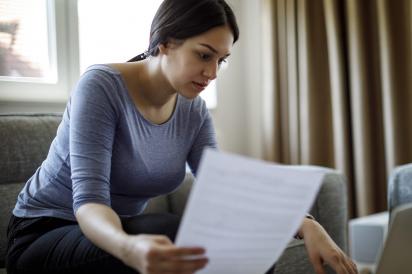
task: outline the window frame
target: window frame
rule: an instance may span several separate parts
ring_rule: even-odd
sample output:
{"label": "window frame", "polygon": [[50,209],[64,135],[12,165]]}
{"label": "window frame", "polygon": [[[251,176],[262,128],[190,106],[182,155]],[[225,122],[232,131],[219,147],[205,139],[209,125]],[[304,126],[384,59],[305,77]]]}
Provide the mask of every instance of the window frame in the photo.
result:
{"label": "window frame", "polygon": [[35,78],[25,77],[20,78],[4,77],[0,80],[0,101],[29,102],[59,103],[67,101],[71,88],[78,78],[79,72],[79,60],[77,16],[77,1],[55,0],[47,0],[48,30],[49,39],[48,44],[52,69],[56,72],[55,81],[49,82],[43,81]]}

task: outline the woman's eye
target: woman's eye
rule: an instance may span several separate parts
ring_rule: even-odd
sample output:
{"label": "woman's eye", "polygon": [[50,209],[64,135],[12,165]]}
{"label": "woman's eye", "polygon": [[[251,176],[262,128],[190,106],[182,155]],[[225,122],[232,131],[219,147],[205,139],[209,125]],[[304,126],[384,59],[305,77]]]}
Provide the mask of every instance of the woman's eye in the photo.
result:
{"label": "woman's eye", "polygon": [[227,63],[227,60],[225,59],[220,59],[222,60],[219,60],[218,64],[220,67],[223,63]]}
{"label": "woman's eye", "polygon": [[211,55],[203,53],[199,53],[200,60],[201,59],[205,61],[206,61],[210,60],[211,56]]}

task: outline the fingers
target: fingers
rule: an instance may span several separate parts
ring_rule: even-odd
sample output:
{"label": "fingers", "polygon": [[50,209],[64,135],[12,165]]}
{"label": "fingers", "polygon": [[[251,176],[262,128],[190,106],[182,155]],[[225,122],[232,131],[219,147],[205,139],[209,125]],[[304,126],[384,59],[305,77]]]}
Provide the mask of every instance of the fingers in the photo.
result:
{"label": "fingers", "polygon": [[356,264],[348,257],[346,255],[345,258],[344,263],[346,268],[348,272],[347,273],[353,274],[357,274],[358,272]]}
{"label": "fingers", "polygon": [[157,265],[158,269],[161,271],[170,271],[174,273],[193,273],[205,267],[208,262],[208,258],[201,258],[197,259],[189,260],[184,259],[166,260],[160,261]]}
{"label": "fingers", "polygon": [[313,266],[316,273],[319,274],[324,274],[326,273],[324,269],[324,264],[328,264],[337,274],[358,274],[357,266],[351,259],[342,252],[336,250],[330,251],[322,260],[322,256],[320,254],[314,253],[309,254],[309,258]]}
{"label": "fingers", "polygon": [[356,265],[354,264],[350,258],[343,254],[343,256],[341,260],[341,264],[343,265],[344,271],[343,273],[353,274],[357,274],[358,273]]}
{"label": "fingers", "polygon": [[156,245],[156,249],[152,249],[150,252],[152,256],[177,257],[180,256],[195,256],[204,254],[205,252],[204,248],[198,247],[176,247],[173,243],[168,237],[161,235],[155,235],[157,236],[152,236],[152,240],[159,245]]}
{"label": "fingers", "polygon": [[340,253],[336,252],[336,254],[332,255],[331,258],[332,258],[330,262],[329,263],[331,267],[335,270],[337,274],[356,274],[358,273],[356,265],[352,262],[352,260],[343,253]]}
{"label": "fingers", "polygon": [[320,257],[316,256],[309,256],[309,258],[313,266],[316,273],[319,274],[326,274],[322,264],[322,261]]}
{"label": "fingers", "polygon": [[150,250],[147,257],[148,264],[147,265],[147,273],[193,273],[205,267],[208,262],[208,258],[204,257],[205,249],[198,247],[178,247],[172,246],[166,245],[168,246],[159,246],[155,249]]}
{"label": "fingers", "polygon": [[198,247],[181,247],[170,246],[159,249],[158,251],[162,257],[181,257],[188,256],[186,257],[203,255],[206,251],[202,248]]}
{"label": "fingers", "polygon": [[134,236],[130,236],[131,244],[127,250],[122,254],[121,258],[124,263],[139,271],[139,273],[148,274],[192,274],[200,269],[205,267],[208,261],[204,254],[205,254],[204,248],[196,247],[176,247],[166,236],[160,235],[151,235],[142,234]]}

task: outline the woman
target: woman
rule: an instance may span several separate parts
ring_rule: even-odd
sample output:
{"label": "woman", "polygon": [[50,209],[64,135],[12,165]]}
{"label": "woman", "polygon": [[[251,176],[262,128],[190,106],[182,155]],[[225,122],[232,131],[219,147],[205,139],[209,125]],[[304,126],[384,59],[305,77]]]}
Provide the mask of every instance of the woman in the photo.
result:
{"label": "woman", "polygon": [[[9,226],[7,264],[8,273],[137,273],[193,273],[205,267],[208,261],[202,247],[176,247],[173,242],[179,222],[179,217],[166,214],[140,214],[150,198],[173,191],[179,184],[185,175],[185,162],[196,173],[202,150],[206,147],[217,147],[212,122],[204,102],[198,95],[216,76],[219,67],[226,59],[239,34],[234,14],[224,0],[165,0],[159,8],[152,23],[149,50],[145,53],[137,56],[127,63],[91,66],[82,77],[71,97],[47,157],[19,195]],[[307,218],[298,233],[305,240],[309,255],[318,273],[322,273],[322,262],[328,263],[340,273],[355,273],[355,269],[351,262],[332,241],[318,223]],[[200,255],[193,259],[187,258],[192,255]]]}

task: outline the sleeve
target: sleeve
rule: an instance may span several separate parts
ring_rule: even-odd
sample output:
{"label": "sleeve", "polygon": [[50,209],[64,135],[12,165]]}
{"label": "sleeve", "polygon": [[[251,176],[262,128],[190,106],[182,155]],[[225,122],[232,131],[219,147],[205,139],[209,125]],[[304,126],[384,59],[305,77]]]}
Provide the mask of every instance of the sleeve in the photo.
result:
{"label": "sleeve", "polygon": [[104,204],[110,206],[110,176],[112,149],[116,125],[116,118],[115,109],[108,95],[109,86],[105,84],[108,80],[92,71],[85,74],[80,81],[72,95],[70,105],[70,156],[71,174],[73,194],[73,209],[74,214],[80,206],[89,202],[94,202]]}
{"label": "sleeve", "polygon": [[205,113],[203,122],[192,146],[189,153],[187,161],[192,172],[196,176],[201,157],[204,149],[208,147],[218,149],[217,145],[216,136],[214,128],[212,119],[209,112],[204,105],[204,113]]}

